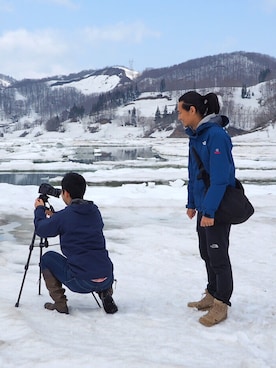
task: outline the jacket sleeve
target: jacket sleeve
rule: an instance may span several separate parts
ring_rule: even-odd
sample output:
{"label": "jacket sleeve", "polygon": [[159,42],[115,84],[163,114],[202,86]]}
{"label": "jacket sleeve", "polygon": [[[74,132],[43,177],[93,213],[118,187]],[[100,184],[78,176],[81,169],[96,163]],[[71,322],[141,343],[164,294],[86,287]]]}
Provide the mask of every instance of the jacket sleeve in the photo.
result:
{"label": "jacket sleeve", "polygon": [[220,132],[212,136],[209,142],[209,155],[210,153],[209,162],[210,186],[207,191],[203,203],[203,214],[208,216],[214,218],[216,209],[217,210],[225,192],[227,186],[234,184],[235,173],[233,160],[231,151],[232,147],[231,139],[225,131],[221,130]]}
{"label": "jacket sleeve", "polygon": [[59,212],[54,213],[50,218],[47,218],[45,214],[45,207],[41,206],[40,206],[35,209],[34,214],[34,221],[35,231],[37,235],[43,238],[52,237],[59,235],[61,231],[59,217],[60,219]]}
{"label": "jacket sleeve", "polygon": [[[190,209],[194,209],[196,208],[194,199],[193,188],[193,182],[194,180],[192,176],[192,170],[189,169],[188,172],[189,172],[188,191],[188,196],[186,208]],[[190,168],[192,164],[191,158],[191,154],[189,149],[188,167]]]}

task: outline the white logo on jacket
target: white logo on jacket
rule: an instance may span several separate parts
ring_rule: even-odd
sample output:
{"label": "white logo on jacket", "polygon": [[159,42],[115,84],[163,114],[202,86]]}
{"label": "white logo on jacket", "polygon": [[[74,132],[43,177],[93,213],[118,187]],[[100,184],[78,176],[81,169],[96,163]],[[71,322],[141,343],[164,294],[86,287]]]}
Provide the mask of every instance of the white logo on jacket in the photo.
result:
{"label": "white logo on jacket", "polygon": [[214,243],[215,244],[211,244],[210,247],[210,248],[215,249],[219,248],[219,245]]}

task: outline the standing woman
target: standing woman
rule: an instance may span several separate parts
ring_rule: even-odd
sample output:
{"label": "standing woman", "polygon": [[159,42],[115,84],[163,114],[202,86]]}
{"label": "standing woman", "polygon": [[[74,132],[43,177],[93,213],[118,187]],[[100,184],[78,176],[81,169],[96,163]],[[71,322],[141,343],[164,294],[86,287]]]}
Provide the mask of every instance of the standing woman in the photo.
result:
{"label": "standing woman", "polygon": [[[189,160],[188,169],[189,173],[187,215],[191,219],[197,214],[197,228],[200,256],[205,262],[207,274],[207,285],[204,296],[200,301],[187,303],[189,307],[209,311],[198,320],[201,324],[210,327],[226,319],[228,306],[231,306],[230,300],[233,289],[233,282],[231,264],[228,251],[229,245],[230,224],[224,223],[216,223],[215,214],[223,197],[227,186],[235,186],[235,168],[231,151],[232,147],[231,139],[223,127],[227,125],[229,121],[226,116],[218,115],[220,108],[217,95],[211,92],[204,96],[194,91],[190,91],[181,96],[178,103],[178,118],[182,123],[189,138]],[[199,156],[210,178],[210,183],[207,189],[201,177],[196,154]]]}

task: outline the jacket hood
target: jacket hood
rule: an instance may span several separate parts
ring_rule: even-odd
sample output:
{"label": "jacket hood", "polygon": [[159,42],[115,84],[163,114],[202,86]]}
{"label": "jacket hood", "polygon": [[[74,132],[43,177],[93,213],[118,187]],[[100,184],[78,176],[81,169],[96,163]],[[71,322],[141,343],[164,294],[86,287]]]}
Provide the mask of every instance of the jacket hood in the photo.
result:
{"label": "jacket hood", "polygon": [[210,120],[210,122],[213,122],[217,124],[222,127],[226,127],[229,123],[229,118],[227,116],[223,115],[216,115],[215,117]]}
{"label": "jacket hood", "polygon": [[69,206],[71,209],[71,210],[80,214],[85,214],[93,212],[96,210],[97,210],[97,206],[92,202],[94,201],[90,201],[82,199],[73,199],[70,204]]}
{"label": "jacket hood", "polygon": [[204,117],[200,123],[199,124],[196,130],[193,130],[193,129],[189,127],[185,129],[186,134],[190,136],[191,137],[199,135],[200,133],[201,132],[207,128],[208,128],[214,124],[218,124],[217,125],[222,127],[223,128],[225,127],[229,124],[229,120],[227,116],[223,115],[217,115],[213,114],[209,116],[209,118],[208,120],[208,116]]}

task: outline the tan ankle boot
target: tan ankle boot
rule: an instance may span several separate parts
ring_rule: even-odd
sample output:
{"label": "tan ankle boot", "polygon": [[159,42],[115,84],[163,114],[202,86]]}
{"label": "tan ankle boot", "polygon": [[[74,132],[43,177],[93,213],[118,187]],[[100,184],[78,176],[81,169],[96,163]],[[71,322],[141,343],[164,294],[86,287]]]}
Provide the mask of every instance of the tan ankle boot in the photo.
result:
{"label": "tan ankle boot", "polygon": [[209,293],[207,289],[205,291],[205,295],[200,301],[190,302],[187,305],[187,306],[192,308],[196,308],[199,310],[206,310],[210,309],[213,305],[214,301],[214,297]]}
{"label": "tan ankle boot", "polygon": [[60,281],[56,279],[52,273],[47,269],[42,272],[45,282],[47,288],[51,297],[54,301],[54,303],[46,303],[45,302],[44,307],[49,310],[56,310],[60,313],[70,314],[69,313],[69,312],[67,304],[67,299],[65,295],[64,296],[65,289],[62,288],[62,285]]}
{"label": "tan ankle boot", "polygon": [[202,316],[199,320],[200,323],[207,327],[210,327],[221,322],[227,318],[227,315],[228,305],[216,299],[214,299],[214,303],[206,315]]}

